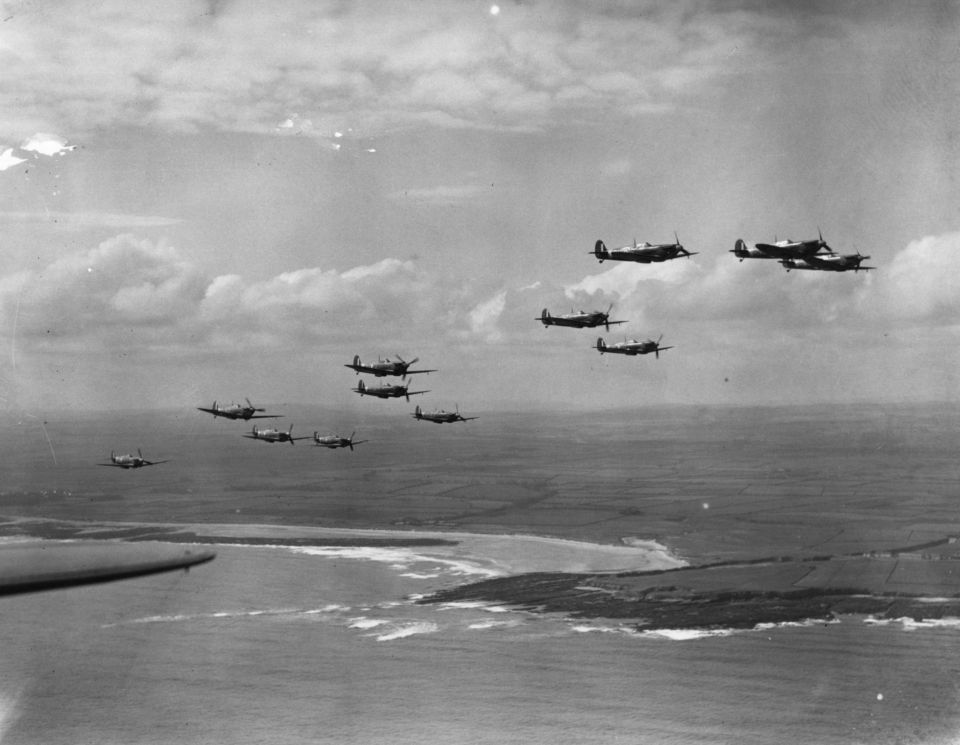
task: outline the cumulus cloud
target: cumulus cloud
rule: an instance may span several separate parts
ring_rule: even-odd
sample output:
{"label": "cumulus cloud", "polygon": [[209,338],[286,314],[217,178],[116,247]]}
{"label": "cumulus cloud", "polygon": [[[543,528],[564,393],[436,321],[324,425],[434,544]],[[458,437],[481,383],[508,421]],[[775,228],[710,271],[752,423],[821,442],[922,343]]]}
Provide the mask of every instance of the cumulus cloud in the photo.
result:
{"label": "cumulus cloud", "polygon": [[499,323],[501,315],[506,305],[506,291],[501,291],[489,299],[475,306],[469,313],[471,331],[489,341],[498,341],[501,337]]}
{"label": "cumulus cloud", "polygon": [[53,134],[41,133],[37,133],[23,142],[20,147],[21,151],[34,152],[47,156],[62,155],[75,149],[76,146],[71,146],[67,145],[67,141],[63,138]]}
{"label": "cumulus cloud", "polygon": [[0,171],[4,171],[21,163],[26,162],[26,159],[15,156],[12,148],[5,148],[0,154]]}
{"label": "cumulus cloud", "polygon": [[[33,153],[51,157],[55,155],[62,155],[75,149],[76,146],[68,146],[65,139],[53,134],[37,133],[22,142],[18,151],[22,153]],[[6,148],[0,155],[0,171],[6,170],[22,163],[27,162],[27,158],[21,158],[13,154],[15,148]]]}
{"label": "cumulus cloud", "polygon": [[960,325],[960,231],[938,236],[927,236],[911,242],[894,256],[893,261],[877,270],[870,286],[861,289],[855,298],[858,311],[881,318],[910,323],[926,322],[938,325]]}
{"label": "cumulus cloud", "polygon": [[[355,125],[375,132],[425,122],[447,126],[536,128],[549,124],[561,112],[586,117],[603,110],[646,112],[669,109],[685,92],[719,78],[733,49],[744,55],[756,50],[761,33],[769,38],[777,30],[753,13],[722,13],[692,2],[669,10],[659,4],[595,10],[578,3],[518,4],[496,17],[438,0],[414,3],[352,3],[320,9],[308,0],[285,3],[283,14],[251,3],[220,4],[210,13],[207,2],[184,0],[139,8],[118,0],[89,4],[74,2],[59,3],[56,13],[31,12],[27,5],[5,26],[5,86],[0,95],[0,110],[12,112],[0,125],[9,134],[27,127],[66,127],[70,132],[125,125],[185,130],[210,127],[236,131],[281,132],[326,137]],[[55,147],[50,137],[43,149]]]}
{"label": "cumulus cloud", "polygon": [[238,274],[208,276],[174,247],[126,235],[115,237],[91,249],[68,254],[39,270],[23,272],[0,278],[0,337],[15,338],[19,349],[94,355],[106,349],[123,348],[134,351],[162,350],[166,353],[233,352],[249,349],[301,349],[305,343],[341,343],[345,339],[395,340],[408,335],[487,339],[493,331],[498,304],[485,303],[460,287],[450,288],[440,278],[420,269],[414,262],[392,258],[343,270],[312,267],[283,273],[261,280],[249,280]]}

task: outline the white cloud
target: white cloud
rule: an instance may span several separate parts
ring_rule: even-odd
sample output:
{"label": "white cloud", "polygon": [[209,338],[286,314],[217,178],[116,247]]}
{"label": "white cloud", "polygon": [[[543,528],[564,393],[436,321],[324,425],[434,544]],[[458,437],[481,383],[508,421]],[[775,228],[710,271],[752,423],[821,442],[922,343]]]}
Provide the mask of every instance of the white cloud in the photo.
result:
{"label": "white cloud", "polygon": [[77,146],[68,146],[65,139],[56,135],[43,133],[37,133],[23,142],[20,147],[21,151],[34,152],[51,157],[58,154],[62,155],[67,152],[74,150]]}
{"label": "white cloud", "polygon": [[460,286],[451,287],[438,276],[422,271],[414,262],[391,258],[341,271],[316,267],[304,268],[253,281],[236,274],[209,277],[171,246],[122,234],[88,250],[71,253],[38,270],[0,278],[0,336],[15,336],[20,350],[87,355],[121,347],[131,353],[162,349],[173,354],[236,352],[247,349],[301,350],[305,343],[341,343],[345,339],[400,339],[406,336],[462,339],[465,328],[482,337],[489,334],[495,319],[484,320],[484,311],[469,312],[478,301]]}
{"label": "white cloud", "polygon": [[[683,10],[636,13],[627,7],[599,13],[576,2],[517,6],[494,22],[477,23],[477,17],[441,0],[383,5],[363,2],[323,9],[306,0],[285,3],[283,13],[244,3],[220,4],[212,14],[193,0],[150,5],[147,12],[119,0],[91,4],[62,2],[55,13],[21,11],[5,30],[5,82],[0,98],[0,133],[13,134],[27,126],[80,132],[125,125],[188,131],[210,127],[234,131],[283,132],[325,137],[352,124],[376,132],[420,121],[439,125],[531,129],[547,125],[563,112],[589,118],[601,111],[657,111],[669,109],[684,92],[719,78],[732,48],[747,56],[756,50],[761,32],[770,37],[777,30],[752,13],[723,13],[685,2]],[[47,154],[63,151],[67,143],[49,136],[30,147]]]}
{"label": "white cloud", "polygon": [[610,268],[598,274],[586,276],[578,282],[565,287],[564,292],[567,297],[572,299],[584,294],[591,295],[595,293],[614,294],[624,298],[634,293],[641,283],[654,282],[677,284],[694,280],[696,276],[702,275],[703,271],[698,265],[688,261],[674,260],[657,264],[613,263]]}
{"label": "white cloud", "polygon": [[483,338],[490,343],[501,339],[501,333],[499,327],[500,318],[506,305],[507,292],[504,290],[485,301],[475,306],[469,313],[470,326],[473,333]]}
{"label": "white cloud", "polygon": [[896,254],[889,264],[877,268],[869,283],[858,292],[855,300],[857,309],[861,313],[896,322],[912,323],[925,322],[944,325],[960,324],[960,232],[935,236],[927,236],[911,242]]}
{"label": "white cloud", "polygon": [[27,161],[26,159],[20,158],[13,155],[13,148],[7,148],[0,153],[0,171],[3,171]]}

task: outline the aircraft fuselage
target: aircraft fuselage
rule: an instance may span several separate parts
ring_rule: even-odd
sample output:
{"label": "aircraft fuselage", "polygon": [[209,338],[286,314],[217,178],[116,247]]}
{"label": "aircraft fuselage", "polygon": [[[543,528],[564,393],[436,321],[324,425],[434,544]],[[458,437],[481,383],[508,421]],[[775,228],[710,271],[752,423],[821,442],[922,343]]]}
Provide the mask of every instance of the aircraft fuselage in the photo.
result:
{"label": "aircraft fuselage", "polygon": [[593,253],[600,263],[606,260],[612,260],[627,261],[639,263],[658,263],[684,256],[689,257],[697,254],[695,252],[689,252],[678,242],[671,244],[654,244],[644,243],[612,249],[608,249],[602,240],[597,240]]}

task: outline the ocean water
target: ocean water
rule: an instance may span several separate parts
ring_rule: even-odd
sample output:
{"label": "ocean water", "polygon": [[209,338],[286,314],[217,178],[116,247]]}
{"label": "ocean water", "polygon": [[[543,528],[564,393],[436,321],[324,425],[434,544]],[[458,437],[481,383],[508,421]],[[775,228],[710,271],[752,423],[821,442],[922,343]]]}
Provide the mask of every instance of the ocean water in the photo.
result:
{"label": "ocean water", "polygon": [[[412,601],[426,592],[498,571],[477,540],[475,556],[449,557],[429,549],[332,549],[220,546],[217,560],[193,571],[101,586],[3,599],[0,632],[0,741],[6,745],[35,743],[576,743],[952,743],[960,740],[960,630],[952,624],[874,623],[855,617],[837,623],[713,633],[638,633],[625,625],[598,620],[576,620],[478,604],[418,605]],[[511,560],[498,540],[498,563]]]}
{"label": "ocean water", "polygon": [[[284,525],[295,536],[307,526],[433,530],[456,534],[453,548],[303,548],[220,545],[217,560],[190,572],[0,600],[0,744],[143,743],[781,743],[946,745],[960,742],[960,626],[955,620],[926,624],[849,617],[835,623],[737,631],[639,633],[626,624],[537,614],[475,604],[417,605],[415,598],[465,582],[517,571],[640,568],[658,543],[690,563],[746,557],[835,553],[917,544],[960,531],[956,484],[960,482],[960,408],[887,406],[756,409],[696,407],[569,415],[491,414],[457,428],[418,426],[404,410],[378,408],[356,418],[319,409],[285,411],[301,433],[339,429],[371,440],[353,453],[261,444],[240,437],[247,425],[213,420],[194,411],[10,417],[0,424],[0,516],[186,525],[200,532],[211,524],[237,523],[235,534],[255,535],[259,524]],[[137,451],[168,464],[133,472],[97,466],[111,451]],[[511,534],[550,536],[566,541],[531,541]]]}

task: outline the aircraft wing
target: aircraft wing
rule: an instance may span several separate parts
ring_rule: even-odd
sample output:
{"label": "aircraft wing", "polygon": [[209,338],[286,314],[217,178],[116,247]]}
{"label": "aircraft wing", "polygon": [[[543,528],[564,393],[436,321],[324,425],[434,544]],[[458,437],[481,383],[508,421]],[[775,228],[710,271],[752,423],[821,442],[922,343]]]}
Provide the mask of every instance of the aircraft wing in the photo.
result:
{"label": "aircraft wing", "polygon": [[461,416],[459,421],[466,421],[478,419],[479,417],[474,416],[472,417],[465,417]]}
{"label": "aircraft wing", "polygon": [[629,321],[623,320],[619,321],[610,321],[604,322],[598,325],[606,326],[609,325],[616,325],[626,323]]}
{"label": "aircraft wing", "polygon": [[222,411],[214,409],[208,408],[197,407],[197,410],[217,416],[224,416],[231,419],[230,415],[226,414]]}
{"label": "aircraft wing", "polygon": [[141,467],[145,466],[149,466],[161,464],[165,463],[170,462],[169,460],[165,460],[163,461],[147,462],[141,463]]}
{"label": "aircraft wing", "polygon": [[283,418],[283,415],[253,415],[249,417],[244,417],[245,420],[250,419],[278,418]]}
{"label": "aircraft wing", "polygon": [[38,541],[30,543],[0,546],[0,596],[40,591],[131,578],[181,569],[210,561],[216,556],[213,551],[156,542],[121,543],[100,541],[62,542]]}
{"label": "aircraft wing", "polygon": [[415,395],[424,394],[431,391],[425,390],[423,391],[415,391],[411,392],[409,391],[402,395],[408,396]]}
{"label": "aircraft wing", "polygon": [[[406,371],[405,375],[409,375],[425,373],[429,373],[434,372],[439,370],[436,369],[429,369],[425,370],[410,370]],[[539,320],[541,319],[536,319]]]}
{"label": "aircraft wing", "polygon": [[115,463],[97,463],[96,465],[103,466],[112,467],[129,468],[133,466],[126,466],[121,464]]}

